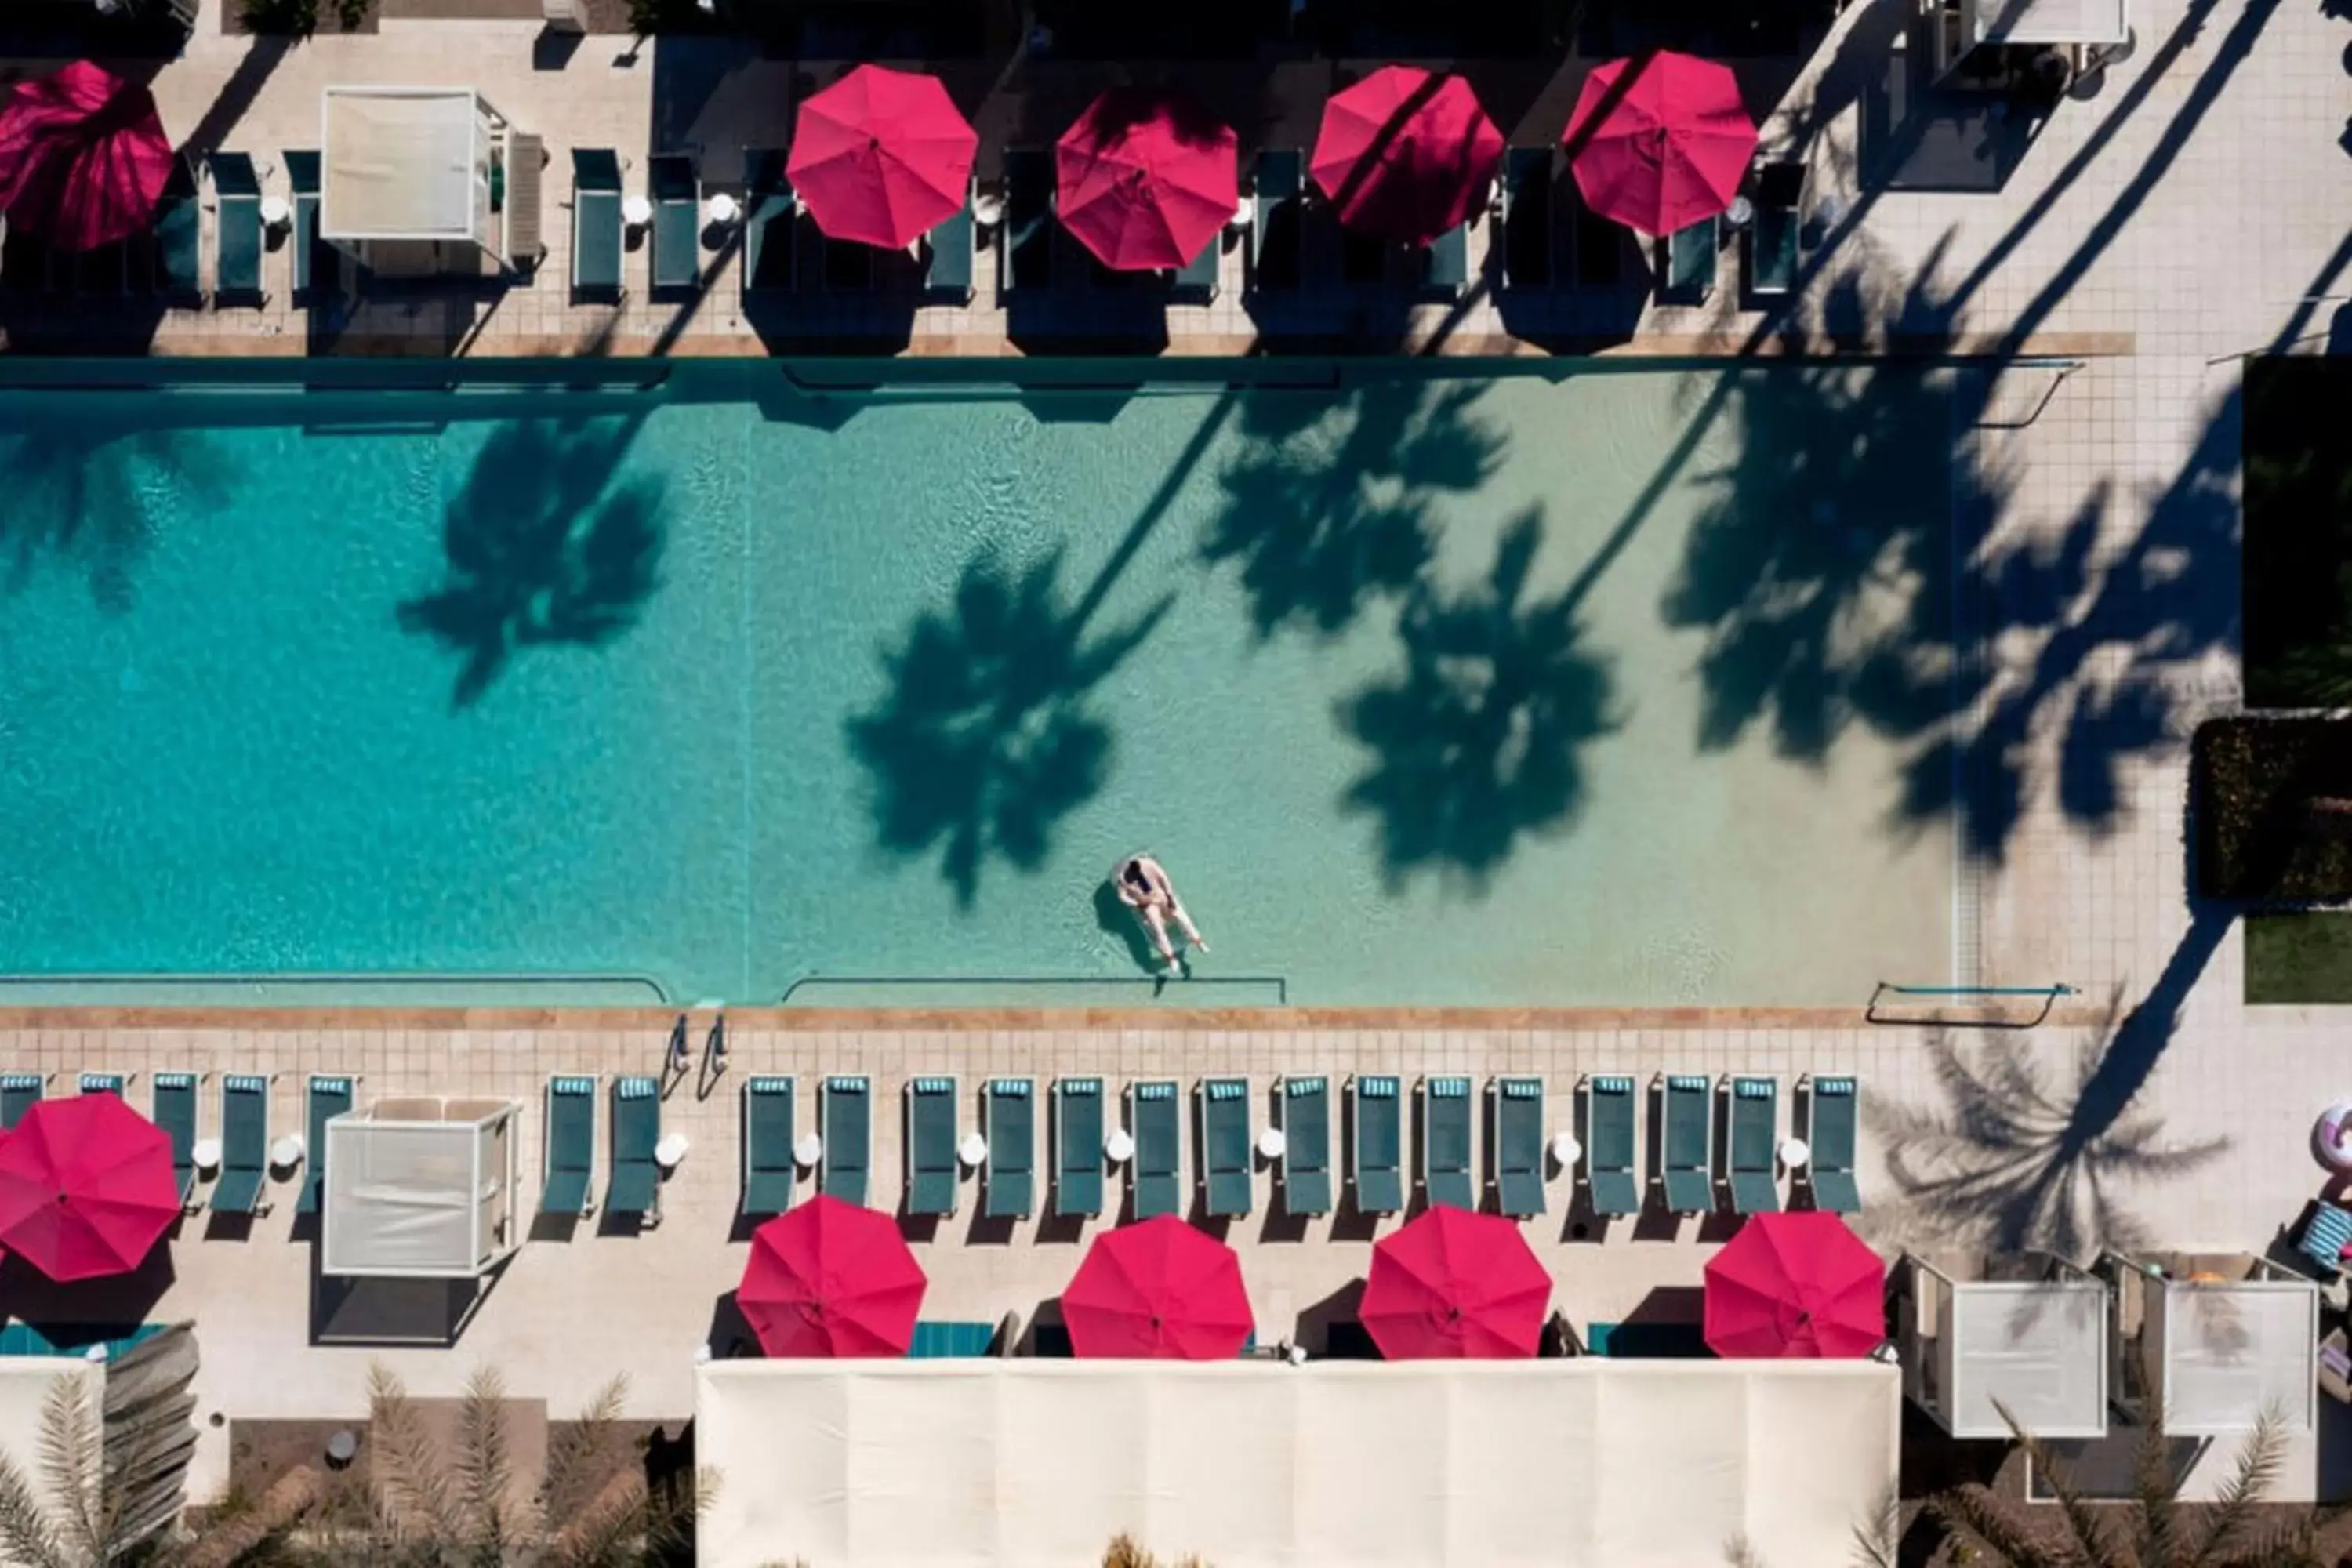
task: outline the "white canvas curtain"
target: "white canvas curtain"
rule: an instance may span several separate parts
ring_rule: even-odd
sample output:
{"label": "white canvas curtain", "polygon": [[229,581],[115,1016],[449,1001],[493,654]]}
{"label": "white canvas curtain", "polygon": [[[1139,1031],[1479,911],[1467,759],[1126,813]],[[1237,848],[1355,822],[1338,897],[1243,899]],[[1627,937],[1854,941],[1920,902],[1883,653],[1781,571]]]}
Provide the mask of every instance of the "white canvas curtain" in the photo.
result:
{"label": "white canvas curtain", "polygon": [[320,232],[331,238],[477,239],[478,174],[486,191],[488,150],[480,144],[478,101],[471,91],[331,89],[326,97]]}
{"label": "white canvas curtain", "polygon": [[2162,1333],[2165,1375],[2162,1408],[2167,1430],[2180,1435],[2221,1435],[2251,1430],[2265,1409],[2275,1410],[2294,1431],[2308,1430],[2314,1420],[2317,1331],[2317,1291],[2303,1282],[2194,1284],[2173,1282],[2164,1288]]}
{"label": "white canvas curtain", "polygon": [[1952,1287],[1946,1342],[1952,1359],[1948,1426],[1957,1437],[2007,1438],[2010,1430],[2000,1411],[2003,1405],[2026,1431],[2046,1437],[2095,1437],[2105,1432],[2108,1289],[2098,1282],[2076,1280],[2047,1283],[1961,1282]]}
{"label": "white canvas curtain", "polygon": [[434,1123],[376,1122],[353,1115],[328,1123],[323,1269],[330,1274],[469,1277],[484,1260],[480,1218],[505,1171],[478,1163],[485,1131],[470,1122]]}

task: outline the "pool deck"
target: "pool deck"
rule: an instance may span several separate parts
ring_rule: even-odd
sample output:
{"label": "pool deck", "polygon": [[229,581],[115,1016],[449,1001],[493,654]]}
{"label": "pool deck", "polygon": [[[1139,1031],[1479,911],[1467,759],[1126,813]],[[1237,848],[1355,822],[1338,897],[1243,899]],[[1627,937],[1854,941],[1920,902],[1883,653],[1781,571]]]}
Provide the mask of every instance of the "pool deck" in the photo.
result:
{"label": "pool deck", "polygon": [[[2184,893],[2185,739],[2200,719],[2237,706],[2236,357],[2345,334],[2352,163],[2342,149],[2347,25],[2313,6],[2151,0],[2134,8],[2139,45],[2090,101],[2064,103],[1997,191],[1858,190],[1787,313],[1747,312],[1727,283],[1711,310],[1643,306],[1624,350],[1668,353],[1868,345],[2080,356],[2079,367],[2011,366],[1969,440],[2001,497],[1961,522],[1972,551],[2015,545],[2041,570],[1987,581],[1983,750],[2017,792],[1966,879],[1957,968],[1988,984],[2073,984],[2082,994],[2060,1018],[2019,1032],[1868,1025],[1853,1013],[1073,1018],[733,1016],[729,1075],[705,1098],[689,1078],[663,1112],[694,1144],[653,1233],[532,1240],[495,1282],[452,1352],[315,1345],[310,1248],[292,1242],[292,1187],[250,1234],[215,1236],[191,1219],[164,1268],[126,1288],[125,1309],[201,1322],[203,1410],[241,1418],[360,1413],[368,1361],[386,1359],[420,1392],[452,1392],[482,1362],[561,1414],[622,1367],[637,1413],[677,1419],[691,1408],[691,1355],[737,1276],[735,1085],[752,1072],[864,1071],[876,1077],[877,1197],[898,1193],[897,1089],[908,1074],[955,1071],[967,1101],[987,1074],[1250,1075],[1260,1099],[1283,1071],[1541,1072],[1557,1129],[1580,1072],[1762,1071],[1797,1073],[1852,1070],[1864,1080],[1863,1229],[1887,1246],[2046,1245],[2081,1253],[2104,1241],[2262,1251],[2321,1187],[2305,1145],[2312,1116],[2347,1092],[2342,1009],[2244,1008],[2238,929]],[[378,37],[320,38],[268,59],[207,15],[186,58],[157,79],[168,126],[260,153],[314,142],[319,89],[330,81],[469,82],[550,145],[550,255],[540,284],[444,310],[437,302],[346,324],[340,346],[427,353],[759,353],[730,279],[690,311],[633,297],[616,311],[564,303],[561,176],[571,144],[651,145],[660,50],[591,36],[555,69],[531,68],[536,24],[384,22]],[[0,1014],[0,1066],[57,1073],[184,1068],[274,1072],[277,1126],[299,1125],[302,1072],[360,1072],[363,1096],[460,1089],[532,1100],[550,1072],[658,1070],[667,1017]],[[1569,1182],[1553,1179],[1545,1218],[1527,1225],[1572,1322],[1689,1315],[1720,1221],[1576,1230]],[[937,1319],[1027,1313],[1066,1281],[1087,1234],[979,1226],[966,1212],[917,1241]],[[1369,1238],[1267,1224],[1271,1184],[1260,1174],[1256,1215],[1231,1230],[1266,1337],[1362,1274]],[[1882,3],[1854,5],[1767,131],[1815,121],[1816,181],[1852,181]],[[277,306],[168,316],[152,326],[159,353],[299,352],[308,323]],[[758,138],[725,104],[768,115],[830,68],[742,59],[691,123],[707,154]],[[915,318],[908,352],[996,354],[1013,346],[982,265],[981,303]],[[1483,290],[1456,310],[1414,316],[1411,343],[1445,353],[1526,350]],[[1169,315],[1169,352],[1234,353],[1256,343],[1231,258],[1222,303]],[[205,1428],[199,1493],[226,1477],[226,1431]],[[1545,90],[1514,140],[1566,106]],[[525,1118],[524,1170],[539,1164],[537,1112]]]}

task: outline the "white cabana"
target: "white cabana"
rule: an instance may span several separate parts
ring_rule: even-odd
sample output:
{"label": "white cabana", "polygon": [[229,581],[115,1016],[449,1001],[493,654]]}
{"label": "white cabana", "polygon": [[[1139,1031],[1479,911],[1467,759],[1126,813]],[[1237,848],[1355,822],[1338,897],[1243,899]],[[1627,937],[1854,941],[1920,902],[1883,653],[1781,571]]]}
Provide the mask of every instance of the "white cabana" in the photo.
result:
{"label": "white cabana", "polygon": [[1966,1262],[1904,1258],[1906,1293],[1898,1335],[1906,1394],[1954,1437],[2006,1439],[2011,1435],[2003,1409],[2029,1434],[2047,1439],[2100,1437],[2107,1433],[2110,1295],[2106,1283],[2056,1258],[2032,1253]]}
{"label": "white cabana", "polygon": [[853,1564],[1089,1564],[1122,1530],[1164,1559],[1195,1552],[1220,1568],[1369,1568],[1379,1563],[1682,1568],[1721,1561],[1727,1542],[1743,1536],[1764,1562],[1839,1563],[1895,1477],[1901,1392],[1897,1369],[1876,1362],[1643,1362],[1590,1357],[1530,1363],[1181,1363],[1001,1360],[913,1362],[721,1361],[698,1368],[697,1454],[718,1473],[715,1501],[697,1519],[698,1561],[730,1568],[802,1558],[816,1568]]}
{"label": "white cabana", "polygon": [[[512,262],[537,247],[538,148],[533,139],[517,137],[506,121],[472,89],[362,86],[329,86],[323,94],[319,236],[374,261],[415,263],[425,257]],[[517,243],[515,216],[526,204],[507,198],[528,194],[529,247]]]}
{"label": "white cabana", "polygon": [[515,1204],[520,1158],[518,1122],[522,1105],[516,1100],[394,1098],[331,1119],[325,1127],[320,1268],[325,1275],[377,1278],[477,1279],[515,1249],[520,1240]]}
{"label": "white cabana", "polygon": [[1941,0],[1934,13],[1935,69],[1939,77],[1960,68],[1981,49],[1990,52],[2014,50],[2022,55],[2053,49],[2079,64],[2084,49],[2119,47],[2130,39],[2128,0]]}
{"label": "white cabana", "polygon": [[2168,1434],[2178,1436],[2215,1436],[2251,1432],[2265,1411],[2274,1412],[2293,1435],[2310,1432],[2315,1420],[2319,1297],[2314,1281],[2248,1255],[2111,1254],[2101,1259],[2100,1272],[2114,1283],[2116,1404],[2140,1422],[2161,1418]]}

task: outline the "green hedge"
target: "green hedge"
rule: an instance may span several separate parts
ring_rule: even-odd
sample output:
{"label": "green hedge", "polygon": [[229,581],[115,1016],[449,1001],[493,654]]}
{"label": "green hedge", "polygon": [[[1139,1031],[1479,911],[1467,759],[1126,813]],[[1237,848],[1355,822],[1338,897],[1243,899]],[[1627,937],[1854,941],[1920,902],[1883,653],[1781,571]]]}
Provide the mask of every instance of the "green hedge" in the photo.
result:
{"label": "green hedge", "polygon": [[2316,902],[2352,900],[2352,720],[2235,718],[2210,721],[2196,732],[2193,764],[2198,890],[2204,897],[2234,900]]}

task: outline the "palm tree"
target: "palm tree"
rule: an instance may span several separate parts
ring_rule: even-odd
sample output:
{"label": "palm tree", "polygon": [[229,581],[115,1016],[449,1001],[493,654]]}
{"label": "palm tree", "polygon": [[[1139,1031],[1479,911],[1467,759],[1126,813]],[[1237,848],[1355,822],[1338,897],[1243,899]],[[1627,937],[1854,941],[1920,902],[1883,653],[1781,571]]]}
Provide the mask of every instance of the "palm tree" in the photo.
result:
{"label": "palm tree", "polygon": [[2147,1426],[2139,1446],[2133,1500],[2110,1509],[2093,1506],[2075,1484],[2067,1467],[2002,1411],[2023,1452],[2055,1498],[2054,1510],[2032,1509],[1976,1482],[1940,1494],[1928,1505],[1951,1538],[1980,1560],[2014,1568],[2331,1568],[2352,1542],[2338,1509],[2282,1508],[2263,1501],[2284,1465],[2286,1432],[2275,1415],[2265,1414],[2242,1447],[2231,1477],[2210,1504],[2184,1504],[2179,1496],[2182,1479],[2159,1421]]}

